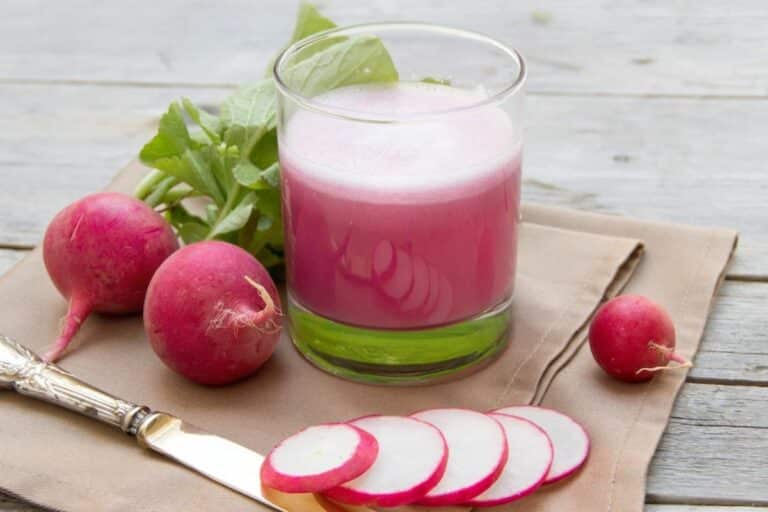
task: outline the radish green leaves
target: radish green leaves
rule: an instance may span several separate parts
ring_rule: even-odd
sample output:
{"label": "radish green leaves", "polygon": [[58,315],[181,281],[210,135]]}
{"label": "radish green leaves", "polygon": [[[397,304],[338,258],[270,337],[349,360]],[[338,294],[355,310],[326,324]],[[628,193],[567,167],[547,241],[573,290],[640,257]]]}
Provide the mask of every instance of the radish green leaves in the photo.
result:
{"label": "radish green leaves", "polygon": [[[266,266],[278,271],[283,259],[283,243],[276,127],[277,109],[277,90],[271,77],[243,86],[224,100],[217,115],[198,108],[187,97],[171,104],[160,120],[157,133],[142,149],[139,156],[142,162],[153,169],[136,188],[136,196],[163,212],[185,244],[206,239],[218,239],[237,244],[251,252]],[[298,53],[283,67],[283,78],[288,86],[309,97],[343,86],[361,83],[398,81],[398,75],[389,53],[379,39],[371,36],[335,37]],[[292,42],[336,26],[312,5],[304,4],[300,7]],[[198,208],[192,206],[191,198],[198,198]]]}

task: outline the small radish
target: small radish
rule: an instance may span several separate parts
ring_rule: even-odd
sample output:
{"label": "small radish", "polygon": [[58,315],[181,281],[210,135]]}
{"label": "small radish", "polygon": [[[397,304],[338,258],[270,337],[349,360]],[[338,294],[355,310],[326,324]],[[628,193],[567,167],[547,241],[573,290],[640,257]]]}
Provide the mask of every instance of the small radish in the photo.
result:
{"label": "small radish", "polygon": [[448,457],[448,453],[445,439],[438,429],[428,423],[412,418],[393,416],[370,416],[351,421],[352,424],[372,434],[378,442],[379,452],[376,460],[369,470],[356,479],[324,492],[326,496],[339,502],[351,505],[367,505],[385,507],[394,507],[409,504],[419,499],[435,486],[444,474]]}
{"label": "small radish", "polygon": [[206,241],[191,244],[179,250],[162,264],[151,281],[144,306],[144,323],[152,348],[168,367],[191,380],[207,385],[220,385],[230,383],[252,374],[269,359],[279,339],[282,322],[279,297],[275,286],[266,270],[250,253],[232,244],[215,241]]}
{"label": "small radish", "polygon": [[549,484],[559,481],[574,473],[583,465],[587,458],[590,450],[590,441],[586,430],[578,423],[567,415],[547,408],[532,406],[513,406],[495,410],[492,414],[505,414],[515,416],[529,420],[541,428],[550,439],[554,452],[551,466],[544,483]]}
{"label": "small radish", "polygon": [[508,443],[501,423],[491,416],[465,409],[433,409],[415,413],[412,417],[428,422],[438,428],[443,434],[447,442],[449,454],[445,474],[438,484],[422,498],[416,504],[429,506],[461,504],[468,501],[485,491],[496,481],[503,469],[508,457]]}
{"label": "small radish", "polygon": [[487,507],[500,505],[512,502],[522,498],[532,493],[542,485],[550,469],[553,459],[553,450],[551,441],[545,432],[532,422],[523,418],[495,413],[491,417],[500,422],[505,431],[509,449],[509,458],[498,480],[487,490],[471,500],[466,504],[479,507]]}
{"label": "small radish", "polygon": [[378,452],[378,444],[375,438],[367,432],[349,424],[336,423],[310,427],[286,439],[274,448],[267,457],[261,469],[261,476],[263,484],[280,491],[290,493],[312,493],[324,491],[356,478],[369,469],[376,459]]}
{"label": "small radish", "polygon": [[[639,382],[651,380],[658,371],[675,368],[690,367],[691,363],[675,353],[675,329],[670,317],[663,308],[645,297],[632,295],[622,295],[609,301],[600,308],[592,321],[589,332],[590,348],[596,361],[606,373],[620,380],[631,382]],[[679,366],[667,367],[670,361],[677,362]]]}
{"label": "small radish", "polygon": [[178,248],[177,240],[169,224],[157,213],[144,203],[130,196],[117,193],[97,193],[85,197],[71,204],[57,214],[46,229],[43,245],[43,257],[46,268],[53,282],[62,295],[69,300],[69,306],[59,337],[44,356],[46,361],[56,361],[61,357],[81,325],[91,312],[120,314],[141,312],[148,285],[152,276],[161,263]]}

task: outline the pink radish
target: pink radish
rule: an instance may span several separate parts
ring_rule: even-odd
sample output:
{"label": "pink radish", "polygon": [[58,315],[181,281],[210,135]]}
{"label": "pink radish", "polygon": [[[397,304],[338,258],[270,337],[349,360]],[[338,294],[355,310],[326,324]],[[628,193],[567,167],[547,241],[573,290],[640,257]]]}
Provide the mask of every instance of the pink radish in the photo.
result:
{"label": "pink radish", "polygon": [[282,322],[278,292],[266,270],[251,254],[232,244],[215,241],[193,243],[181,249],[164,262],[153,277],[148,290],[144,310],[144,326],[153,349],[168,367],[191,380],[204,384],[217,385],[230,383],[252,374],[271,356],[279,339]]}
{"label": "pink radish", "polygon": [[369,470],[356,479],[329,490],[325,494],[331,499],[351,505],[366,505],[386,507],[393,507],[411,503],[423,497],[441,478],[445,470],[448,454],[445,439],[438,429],[428,423],[412,418],[392,416],[370,416],[355,420],[351,423],[373,435],[379,443],[379,455]]}
{"label": "pink radish", "polygon": [[69,300],[69,307],[59,336],[44,357],[48,361],[55,361],[59,359],[84,321],[91,312],[122,314],[140,312],[151,277],[163,261],[179,247],[170,225],[157,213],[144,203],[130,196],[117,193],[97,193],[85,197],[69,205],[56,215],[46,230],[43,246],[43,255],[46,268],[53,282],[62,295]]}
{"label": "pink radish", "polygon": [[554,452],[552,464],[544,483],[549,484],[556,482],[569,476],[575,472],[586,462],[590,449],[590,441],[586,430],[578,423],[567,415],[547,408],[532,406],[513,406],[495,410],[493,413],[512,415],[529,420],[541,428],[550,438]]}
{"label": "pink radish", "polygon": [[532,493],[542,485],[550,469],[553,459],[553,450],[551,441],[545,432],[535,424],[523,418],[494,413],[490,415],[495,419],[500,422],[505,432],[509,449],[509,458],[501,474],[494,484],[487,490],[471,500],[466,504],[478,507],[487,507],[505,504],[522,498]]}
{"label": "pink radish", "polygon": [[[690,367],[691,363],[675,353],[675,330],[671,318],[663,308],[645,297],[632,295],[622,295],[609,301],[599,309],[591,324],[589,333],[590,347],[596,361],[606,373],[618,379],[631,382],[640,382],[652,379],[658,371],[675,368]],[[667,366],[670,361],[677,362],[679,366]]]}
{"label": "pink radish", "polygon": [[413,257],[409,253],[402,249],[395,249],[394,256],[394,264],[391,273],[386,272],[381,275],[381,279],[377,280],[377,286],[383,296],[395,301],[400,301],[412,290],[414,283],[414,278]]}
{"label": "pink radish", "polygon": [[508,458],[508,445],[503,427],[495,418],[478,412],[464,409],[434,409],[415,413],[412,417],[428,422],[438,428],[444,435],[448,446],[449,456],[445,474],[438,484],[423,497],[417,501],[418,504],[431,506],[460,504],[468,501],[485,491],[494,483],[501,473]]}
{"label": "pink radish", "polygon": [[368,470],[376,459],[378,452],[378,443],[372,435],[352,425],[336,423],[310,427],[286,439],[274,448],[267,457],[261,469],[261,476],[263,484],[280,491],[290,493],[312,493],[324,491],[356,478]]}

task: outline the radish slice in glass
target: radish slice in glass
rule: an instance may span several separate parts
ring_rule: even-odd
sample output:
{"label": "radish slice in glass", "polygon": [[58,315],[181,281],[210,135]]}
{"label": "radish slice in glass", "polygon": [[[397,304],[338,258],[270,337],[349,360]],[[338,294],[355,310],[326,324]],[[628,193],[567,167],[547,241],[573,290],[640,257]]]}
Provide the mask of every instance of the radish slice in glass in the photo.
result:
{"label": "radish slice in glass", "polygon": [[556,482],[572,474],[580,468],[587,459],[590,449],[590,441],[586,430],[577,422],[565,414],[547,408],[532,406],[513,406],[492,411],[496,413],[507,414],[524,418],[529,420],[541,427],[548,435],[553,445],[554,455],[552,466],[544,483],[549,484]]}
{"label": "radish slice in glass", "polygon": [[261,468],[262,484],[286,493],[303,493],[320,492],[355,478],[371,467],[378,454],[378,443],[372,435],[356,427],[346,424],[325,424],[307,428],[284,440],[271,451]]}
{"label": "radish slice in glass", "polygon": [[506,435],[509,448],[509,458],[500,476],[490,488],[468,502],[469,505],[486,507],[510,503],[531,494],[543,484],[551,466],[553,458],[553,451],[551,441],[544,431],[532,422],[523,418],[495,413],[490,415],[501,423]]}
{"label": "radish slice in glass", "polygon": [[488,489],[496,480],[503,469],[508,457],[508,447],[505,433],[501,424],[493,417],[475,411],[462,409],[434,409],[416,413],[411,416],[433,424],[442,431],[448,445],[449,456],[445,474],[439,483],[421,499],[416,503],[430,506],[460,504],[468,501]]}
{"label": "radish slice in glass", "polygon": [[430,424],[412,418],[392,416],[370,416],[355,420],[351,423],[373,435],[379,443],[379,455],[369,470],[356,479],[324,492],[326,496],[334,500],[351,505],[369,505],[385,507],[393,507],[411,503],[425,495],[441,478],[445,470],[447,459],[447,449],[445,440],[439,430]]}

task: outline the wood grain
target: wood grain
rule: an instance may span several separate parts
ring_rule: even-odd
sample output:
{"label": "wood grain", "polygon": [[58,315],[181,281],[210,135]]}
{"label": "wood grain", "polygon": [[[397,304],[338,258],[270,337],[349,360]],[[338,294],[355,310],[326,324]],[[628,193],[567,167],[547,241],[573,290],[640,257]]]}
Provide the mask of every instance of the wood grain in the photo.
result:
{"label": "wood grain", "polygon": [[[540,92],[601,94],[744,95],[765,97],[768,90],[768,55],[762,50],[768,35],[768,12],[760,0],[737,0],[724,9],[718,2],[681,2],[626,0],[611,2],[556,0],[540,6],[533,2],[511,2],[507,0],[480,0],[461,6],[450,0],[412,2],[405,0],[362,2],[355,0],[325,0],[321,4],[328,15],[341,24],[398,19],[421,20],[480,30],[520,48],[530,62],[530,90]],[[45,8],[31,8],[26,0],[5,1],[0,22],[0,46],[14,49],[0,54],[0,78],[6,80],[91,81],[149,83],[233,84],[259,76],[269,55],[284,43],[293,23],[296,5],[282,0],[197,2],[192,6],[183,0],[146,3],[145,7],[93,0],[45,3]]]}
{"label": "wood grain", "polygon": [[[524,199],[607,213],[694,224],[732,226],[744,232],[732,272],[744,275],[768,275],[768,203],[764,199],[768,189],[758,127],[768,125],[768,109],[759,101],[670,99],[600,98],[538,96],[529,98]],[[35,85],[0,85],[0,132],[9,134],[0,139],[0,182],[6,184],[3,196],[6,205],[0,212],[0,245],[34,246],[51,216],[67,203],[108,183],[114,173],[135,155],[154,130],[157,119],[172,99],[186,95],[206,105],[215,105],[227,92],[213,89]]]}

